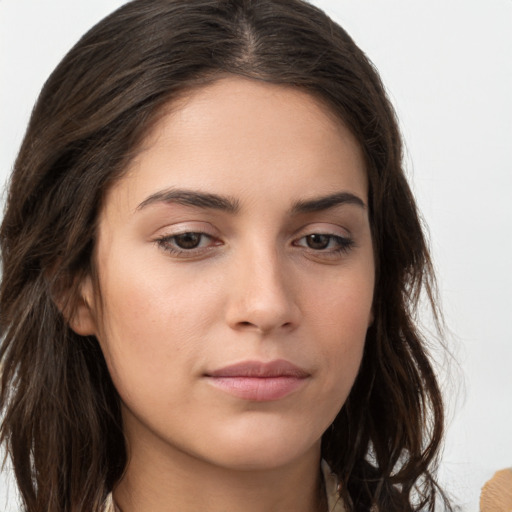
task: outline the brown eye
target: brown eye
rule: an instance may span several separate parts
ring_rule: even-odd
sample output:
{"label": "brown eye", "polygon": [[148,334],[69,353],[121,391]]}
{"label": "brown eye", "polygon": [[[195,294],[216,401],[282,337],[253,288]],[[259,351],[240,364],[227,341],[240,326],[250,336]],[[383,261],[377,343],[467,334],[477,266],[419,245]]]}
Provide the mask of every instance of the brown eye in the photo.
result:
{"label": "brown eye", "polygon": [[189,232],[176,235],[173,237],[175,245],[182,249],[195,249],[200,245],[203,234],[195,232]]}
{"label": "brown eye", "polygon": [[213,236],[203,232],[185,232],[172,235],[164,236],[155,240],[155,244],[166,252],[178,258],[197,258],[206,254],[209,250],[221,245],[223,245],[221,241]]}
{"label": "brown eye", "polygon": [[313,233],[304,236],[294,242],[293,245],[307,249],[317,254],[327,255],[332,256],[341,253],[348,252],[354,245],[353,239],[332,234],[318,233]]}
{"label": "brown eye", "polygon": [[333,237],[331,235],[319,234],[312,234],[305,237],[307,246],[312,249],[318,250],[322,250],[327,248]]}

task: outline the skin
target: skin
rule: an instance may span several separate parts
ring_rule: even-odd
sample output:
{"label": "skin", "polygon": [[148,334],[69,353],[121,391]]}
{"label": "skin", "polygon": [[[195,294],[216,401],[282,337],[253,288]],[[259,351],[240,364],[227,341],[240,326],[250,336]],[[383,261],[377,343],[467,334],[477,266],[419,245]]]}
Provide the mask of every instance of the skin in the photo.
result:
{"label": "skin", "polygon": [[[113,495],[124,512],[149,511],[269,512],[322,510],[319,471],[321,437],[345,402],[360,366],[366,331],[372,320],[374,261],[367,206],[368,185],[361,150],[350,132],[321,102],[298,89],[229,76],[193,92],[169,106],[122,177],[108,192],[100,216],[95,256],[100,290],[94,290],[91,279],[82,284],[83,302],[70,322],[77,333],[97,335],[121,401],[129,456],[128,466]],[[278,399],[256,400],[241,398],[215,386],[208,375],[220,368],[247,360],[265,362],[278,359],[289,361],[305,372],[297,389]],[[196,193],[219,194],[229,204],[198,206]],[[337,201],[321,204],[316,199],[337,194]],[[193,240],[200,244],[193,249],[178,247]],[[177,237],[189,232],[207,235]]]}

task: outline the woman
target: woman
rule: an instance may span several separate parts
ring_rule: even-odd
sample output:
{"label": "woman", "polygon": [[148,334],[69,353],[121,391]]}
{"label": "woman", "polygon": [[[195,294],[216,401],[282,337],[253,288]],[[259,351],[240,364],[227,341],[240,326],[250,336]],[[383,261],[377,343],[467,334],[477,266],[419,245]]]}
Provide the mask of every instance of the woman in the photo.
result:
{"label": "woman", "polygon": [[25,511],[171,510],[286,511],[433,510],[438,494],[434,469],[443,431],[443,407],[438,385],[413,317],[423,287],[434,309],[430,260],[413,198],[401,169],[401,142],[394,113],[374,68],[342,28],[313,6],[298,0],[134,0],[105,19],[82,38],[52,74],[38,100],[12,176],[1,236],[4,273],[1,291],[3,439],[10,454]]}

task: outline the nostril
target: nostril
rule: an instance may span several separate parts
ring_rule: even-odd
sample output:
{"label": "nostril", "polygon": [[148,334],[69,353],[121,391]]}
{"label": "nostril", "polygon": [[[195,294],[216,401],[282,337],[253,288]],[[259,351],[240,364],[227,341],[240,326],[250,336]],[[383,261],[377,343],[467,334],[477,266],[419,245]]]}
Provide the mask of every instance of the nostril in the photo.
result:
{"label": "nostril", "polygon": [[[280,326],[269,326],[261,325],[248,321],[241,321],[236,324],[237,328],[242,329],[255,329],[263,331],[273,330],[274,327],[278,327]],[[284,322],[280,327],[286,329],[293,327],[293,322]]]}

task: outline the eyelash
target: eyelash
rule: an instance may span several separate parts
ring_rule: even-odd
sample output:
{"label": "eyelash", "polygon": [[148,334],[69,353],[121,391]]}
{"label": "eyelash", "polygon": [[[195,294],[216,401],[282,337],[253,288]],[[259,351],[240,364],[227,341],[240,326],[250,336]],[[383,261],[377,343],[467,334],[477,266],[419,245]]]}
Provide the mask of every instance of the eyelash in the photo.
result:
{"label": "eyelash", "polygon": [[160,248],[174,256],[191,257],[203,254],[203,252],[209,250],[216,245],[220,245],[220,243],[206,246],[208,247],[195,247],[188,249],[184,249],[170,244],[176,244],[176,239],[179,237],[194,235],[198,235],[200,238],[199,244],[205,239],[216,240],[213,236],[203,232],[193,231],[189,231],[180,233],[172,235],[160,237],[155,241]]}
{"label": "eyelash", "polygon": [[[163,236],[155,240],[155,243],[166,252],[174,256],[186,258],[190,258],[201,255],[218,245],[223,244],[207,233],[195,231],[186,232]],[[355,245],[353,238],[331,234],[318,232],[302,236],[293,242],[293,247],[302,247],[313,254],[325,257],[335,257],[341,254],[347,254]],[[199,246],[205,238],[213,241],[214,243],[205,247],[194,247],[186,249],[175,246],[177,238],[184,236],[199,236]],[[337,244],[336,248],[328,248],[316,249],[299,244],[299,242],[315,236],[320,237],[327,237],[328,241],[328,247],[333,242]]]}
{"label": "eyelash", "polygon": [[[331,255],[335,256],[343,253],[347,253],[354,247],[355,243],[353,239],[348,237],[344,237],[337,235],[325,233],[311,233],[300,238],[295,242],[294,241],[294,246],[303,247],[315,253],[319,253],[322,255]],[[307,239],[311,237],[326,237],[328,240],[328,246],[333,242],[337,244],[338,247],[329,249],[325,248],[319,249],[315,249],[311,247],[307,247],[303,246],[298,243],[299,241]]]}

